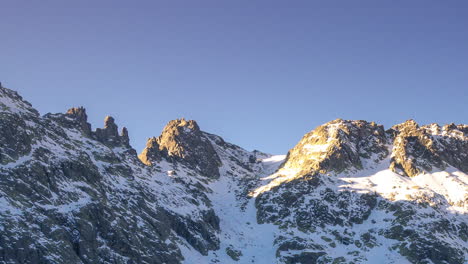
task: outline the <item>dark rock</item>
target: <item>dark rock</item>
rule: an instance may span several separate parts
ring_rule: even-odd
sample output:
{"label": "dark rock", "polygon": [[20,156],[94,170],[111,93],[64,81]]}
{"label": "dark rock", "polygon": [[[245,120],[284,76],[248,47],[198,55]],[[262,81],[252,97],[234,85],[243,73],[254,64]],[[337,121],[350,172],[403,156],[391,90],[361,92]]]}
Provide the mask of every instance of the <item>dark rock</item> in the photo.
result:
{"label": "dark rock", "polygon": [[104,122],[104,129],[97,128],[94,134],[97,140],[106,145],[110,147],[122,146],[130,148],[128,132],[127,128],[123,127],[120,136],[118,132],[118,127],[115,123],[114,118],[110,116],[106,116]]}
{"label": "dark rock", "polygon": [[125,127],[123,127],[121,131],[120,140],[122,143],[124,145],[128,147],[130,146],[130,141],[128,131],[129,130]]}

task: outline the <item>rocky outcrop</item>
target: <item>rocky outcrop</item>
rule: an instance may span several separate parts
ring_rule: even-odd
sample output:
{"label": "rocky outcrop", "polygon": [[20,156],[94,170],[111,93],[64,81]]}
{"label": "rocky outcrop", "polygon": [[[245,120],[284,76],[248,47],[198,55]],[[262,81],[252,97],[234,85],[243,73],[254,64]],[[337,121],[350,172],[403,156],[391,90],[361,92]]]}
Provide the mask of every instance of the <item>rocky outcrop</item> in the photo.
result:
{"label": "rocky outcrop", "polygon": [[[420,127],[413,119],[385,131],[381,125],[364,121],[351,121],[338,119],[318,127],[306,135],[289,153],[283,165],[273,174],[268,177],[268,182],[249,194],[256,197],[257,219],[260,223],[272,223],[284,230],[274,243],[278,245],[277,258],[281,263],[367,263],[364,253],[391,242],[391,248],[413,263],[464,263],[467,255],[465,230],[460,236],[460,229],[464,230],[466,219],[452,211],[463,210],[467,196],[462,193],[452,202],[447,194],[441,196],[441,185],[457,185],[462,191],[467,179],[446,172],[443,180],[432,187],[418,183],[424,175],[420,174],[443,171],[451,165],[456,170],[467,172],[466,168],[468,152],[466,126],[452,124],[441,127],[435,124]],[[414,183],[407,177],[422,175]],[[439,176],[429,175],[428,183],[434,181]],[[321,239],[308,240],[303,237],[317,237]],[[444,237],[454,238],[449,244]],[[337,248],[344,252],[335,254]],[[378,242],[388,238],[389,242]],[[387,215],[383,219],[378,215]]]}
{"label": "rocky outcrop", "polygon": [[11,263],[162,263],[174,264],[181,263],[184,258],[180,246],[188,247],[203,254],[219,248],[219,220],[209,204],[205,188],[196,177],[188,177],[186,172],[179,171],[177,180],[160,176],[164,172],[156,168],[150,168],[140,163],[128,141],[128,132],[124,127],[120,136],[113,118],[107,116],[104,128],[90,133],[85,110],[81,108],[70,109],[66,114],[47,114],[42,117],[15,93],[1,87],[0,95],[0,262]]}
{"label": "rocky outcrop", "polygon": [[162,160],[163,155],[161,151],[160,152],[160,148],[157,137],[153,137],[149,139],[148,138],[145,148],[139,156],[138,156],[141,161],[145,164],[149,166],[150,166],[157,163],[157,162]]}
{"label": "rocky outcrop", "polygon": [[16,93],[0,86],[0,263],[168,263],[383,263],[445,263],[464,264],[468,256],[468,231],[466,209],[468,173],[468,126],[451,124],[442,127],[436,124],[419,126],[413,119],[385,131],[382,126],[372,122],[336,119],[309,132],[290,152],[280,168],[284,155],[273,156],[259,151],[250,152],[225,141],[220,137],[201,131],[196,121],[180,119],[169,122],[159,137],[150,138],[138,159],[130,145],[128,131],[124,127],[119,133],[113,117],[106,117],[104,127],[92,132],[84,107],[72,108],[66,113],[41,115]]}
{"label": "rocky outcrop", "polygon": [[115,123],[115,122],[114,118],[110,116],[106,116],[104,120],[104,127],[103,129],[99,128],[96,129],[95,134],[97,140],[103,143],[112,145],[116,145],[121,142],[118,133],[118,127]]}
{"label": "rocky outcrop", "polygon": [[101,142],[106,145],[113,147],[122,145],[128,147],[129,147],[129,141],[128,132],[127,128],[123,127],[120,136],[118,132],[118,127],[115,123],[114,118],[110,116],[106,116],[104,120],[104,128],[97,128],[94,134],[97,140]]}
{"label": "rocky outcrop", "polygon": [[401,124],[393,126],[389,131],[393,138],[392,158],[390,168],[395,172],[410,176],[415,176],[419,174],[433,171],[435,169],[444,169],[449,166],[452,166],[468,173],[468,156],[465,154],[468,153],[468,134],[466,131],[466,125],[456,125],[452,124],[441,127],[435,124],[420,127],[414,120],[409,120]]}
{"label": "rocky outcrop", "polygon": [[66,113],[66,115],[77,120],[80,124],[80,128],[84,135],[88,137],[91,137],[91,126],[92,125],[87,122],[87,118],[86,109],[82,107],[74,107],[69,109]]}
{"label": "rocky outcrop", "polygon": [[120,140],[123,145],[128,147],[130,146],[130,142],[128,130],[126,127],[123,127],[120,134]]}
{"label": "rocky outcrop", "polygon": [[468,145],[467,126],[451,124],[440,127],[437,123],[420,127],[414,120],[409,120],[385,131],[382,125],[378,125],[373,122],[344,120],[338,119],[318,127],[305,135],[295,147],[290,150],[282,169],[296,171],[298,175],[312,175],[318,173],[324,174],[328,172],[339,173],[348,170],[362,169],[364,164],[372,164],[382,160],[391,154],[390,169],[395,172],[408,176],[415,176],[422,173],[430,172],[436,169],[444,169],[451,166],[468,173]]}
{"label": "rocky outcrop", "polygon": [[147,146],[139,156],[143,163],[150,165],[158,161],[163,157],[175,162],[180,163],[190,168],[194,169],[203,175],[212,178],[218,178],[220,174],[218,168],[221,164],[220,159],[207,137],[200,129],[197,123],[193,120],[177,119],[169,122],[165,127],[161,135],[157,138],[150,138],[147,143]]}
{"label": "rocky outcrop", "polygon": [[338,119],[318,127],[305,135],[295,147],[289,151],[285,162],[281,168],[288,170],[295,170],[302,175],[318,173],[324,173],[332,171],[338,173],[351,168],[359,169],[363,167],[362,159],[371,159],[374,161],[378,161],[384,158],[388,153],[385,145],[387,140],[383,126],[370,122],[360,120],[356,121]]}

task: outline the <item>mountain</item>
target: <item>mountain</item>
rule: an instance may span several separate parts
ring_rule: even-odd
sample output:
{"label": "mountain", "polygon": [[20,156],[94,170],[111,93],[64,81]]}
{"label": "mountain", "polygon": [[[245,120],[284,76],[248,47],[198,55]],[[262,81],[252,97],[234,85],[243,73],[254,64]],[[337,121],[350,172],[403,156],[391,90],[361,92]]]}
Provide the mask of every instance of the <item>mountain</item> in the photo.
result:
{"label": "mountain", "polygon": [[467,263],[468,255],[468,125],[441,125],[434,124],[422,126],[411,120],[385,130],[382,125],[365,121],[335,120],[318,127],[305,135],[287,155],[272,155],[257,151],[248,151],[225,141],[221,137],[202,131],[195,121],[182,119],[170,121],[159,136],[148,139],[145,149],[139,154],[129,143],[129,132],[125,127],[120,130],[112,117],[105,117],[103,128],[91,129],[84,107],[72,108],[64,113],[41,115],[16,92],[0,86],[0,263],[308,263]]}

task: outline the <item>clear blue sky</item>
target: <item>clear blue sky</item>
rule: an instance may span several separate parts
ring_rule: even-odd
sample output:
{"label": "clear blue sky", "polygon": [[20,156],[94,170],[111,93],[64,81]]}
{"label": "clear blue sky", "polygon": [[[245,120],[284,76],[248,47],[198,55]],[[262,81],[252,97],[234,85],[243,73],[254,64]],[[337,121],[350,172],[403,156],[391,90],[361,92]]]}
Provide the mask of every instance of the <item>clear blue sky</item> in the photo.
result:
{"label": "clear blue sky", "polygon": [[71,106],[86,106],[93,128],[101,127],[105,115],[113,115],[119,125],[129,127],[132,145],[140,152],[149,136],[157,136],[168,121],[180,117],[197,120],[203,130],[223,136],[227,140],[246,148],[284,154],[307,132],[321,124],[337,118],[370,120],[389,126],[413,118],[420,123],[468,123],[468,1],[243,1],[86,1],[16,1],[2,0],[0,19],[0,79],[6,87],[17,90],[43,114],[50,112],[63,112]]}

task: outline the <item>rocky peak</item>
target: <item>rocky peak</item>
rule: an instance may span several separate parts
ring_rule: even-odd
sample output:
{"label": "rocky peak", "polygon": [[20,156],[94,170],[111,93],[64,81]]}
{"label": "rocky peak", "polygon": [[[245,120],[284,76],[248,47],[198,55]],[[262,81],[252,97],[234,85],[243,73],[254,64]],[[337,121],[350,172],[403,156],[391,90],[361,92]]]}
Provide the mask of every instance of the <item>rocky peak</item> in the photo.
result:
{"label": "rocky peak", "polygon": [[118,132],[118,127],[115,123],[114,118],[110,116],[106,116],[104,120],[104,128],[97,128],[94,134],[97,140],[107,145],[112,147],[121,145],[129,147],[129,143],[128,130],[124,127],[122,131],[120,136]]}
{"label": "rocky peak", "polygon": [[198,171],[204,175],[213,178],[219,177],[219,172],[218,168],[221,164],[220,158],[207,138],[194,120],[186,120],[182,118],[170,121],[165,127],[161,135],[157,138],[150,138],[147,143],[146,147],[139,156],[143,163],[150,165],[160,160],[164,157],[174,161],[179,162]]}
{"label": "rocky peak", "polygon": [[79,120],[82,120],[87,121],[87,117],[86,110],[85,108],[81,106],[82,107],[73,107],[69,109],[66,113],[69,116],[75,118]]}
{"label": "rocky peak", "polygon": [[147,140],[146,147],[138,157],[143,163],[149,166],[153,165],[156,162],[161,161],[162,157],[162,155],[158,141],[156,137],[152,137]]}
{"label": "rocky peak", "polygon": [[456,125],[453,123],[445,125],[442,128],[442,133],[449,134],[457,135],[460,137],[468,137],[468,125],[461,124],[457,125]]}
{"label": "rocky peak", "polygon": [[444,169],[448,166],[453,166],[463,171],[468,171],[468,157],[462,153],[467,153],[468,149],[468,138],[466,135],[465,125],[459,125],[451,124],[443,126],[442,130],[438,124],[432,124],[420,127],[414,120],[409,120],[403,123],[393,126],[389,131],[393,136],[394,139],[390,169],[395,172],[411,177],[423,173],[429,172],[436,168]]}
{"label": "rocky peak", "polygon": [[386,141],[385,132],[383,126],[370,122],[359,120],[355,121],[338,119],[318,127],[304,136],[301,140],[288,154],[286,161],[282,167],[283,169],[296,170],[300,170],[299,174],[304,175],[318,172],[323,173],[330,171],[340,172],[350,168],[362,168],[362,159],[368,159],[373,158],[378,160],[382,159],[388,154],[385,145]]}
{"label": "rocky peak", "polygon": [[121,141],[124,145],[129,146],[129,142],[130,142],[129,138],[128,129],[125,127],[123,127],[121,131],[120,137]]}
{"label": "rocky peak", "polygon": [[191,120],[186,121],[183,117],[182,119],[173,120],[168,123],[165,127],[162,133],[158,139],[158,141],[160,148],[166,150],[169,156],[176,156],[182,158],[184,158],[189,155],[190,149],[201,143],[202,135],[198,125],[195,121]]}
{"label": "rocky peak", "polygon": [[390,128],[390,132],[391,131],[397,132],[397,134],[402,133],[409,135],[410,134],[417,134],[419,129],[419,126],[417,122],[412,119],[410,119],[400,124],[395,125]]}
{"label": "rocky peak", "polygon": [[91,135],[91,125],[87,122],[87,118],[86,109],[83,107],[74,107],[69,109],[66,113],[66,115],[72,118],[73,118],[79,122],[81,131],[87,136],[90,137]]}
{"label": "rocky peak", "polygon": [[118,135],[117,129],[118,131],[118,127],[115,123],[115,119],[114,118],[110,116],[106,116],[104,120],[104,129],[105,129],[111,133],[113,135]]}
{"label": "rocky peak", "polygon": [[463,154],[468,152],[468,126],[451,124],[441,127],[437,124],[421,126],[414,120],[408,120],[385,131],[383,126],[361,120],[355,121],[337,119],[318,127],[304,136],[301,140],[289,153],[281,169],[293,171],[300,175],[323,173],[331,171],[338,172],[352,168],[359,169],[370,162],[378,162],[388,155],[387,145],[393,145],[390,163],[390,169],[395,172],[410,177],[423,173],[430,172],[436,169],[444,169],[449,165],[466,172],[468,171],[468,155]]}

